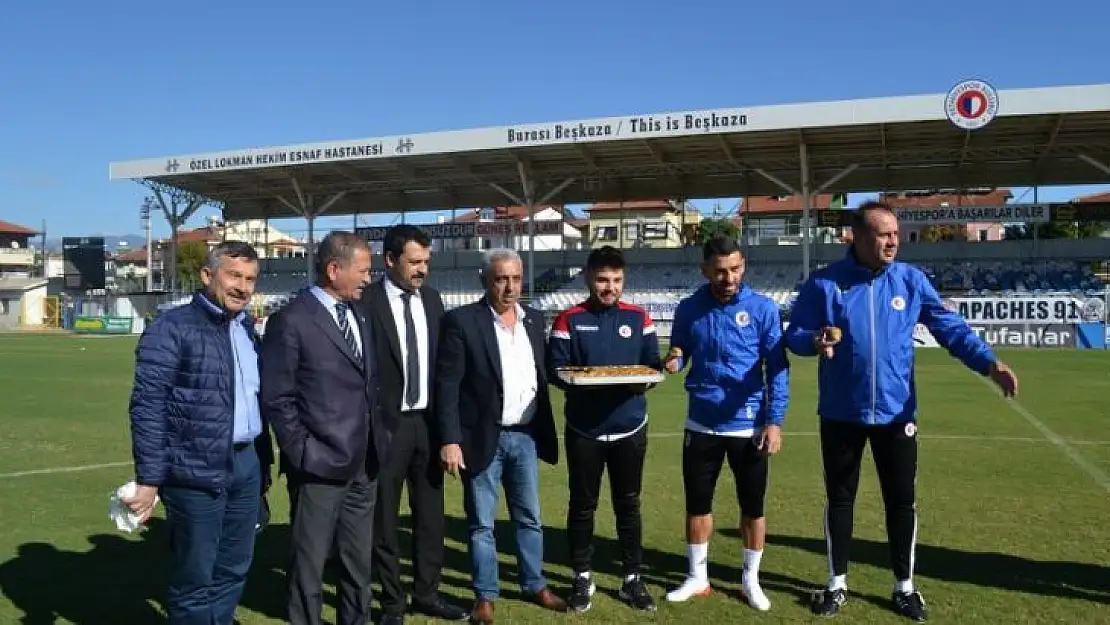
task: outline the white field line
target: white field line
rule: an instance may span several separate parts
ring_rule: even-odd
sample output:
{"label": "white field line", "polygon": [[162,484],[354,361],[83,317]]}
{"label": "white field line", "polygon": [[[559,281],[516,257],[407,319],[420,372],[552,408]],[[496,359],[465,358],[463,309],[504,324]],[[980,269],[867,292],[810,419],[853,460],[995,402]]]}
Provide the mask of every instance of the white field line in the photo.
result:
{"label": "white field line", "polygon": [[[1058,442],[1048,437],[1043,438],[1037,437],[986,436],[964,435],[925,435],[919,435],[920,439],[931,440],[1036,443],[1051,442],[1064,445],[1095,446],[1110,445],[1110,440],[1075,440],[1067,441],[1057,436]],[[9,479],[32,476],[84,472],[128,466],[132,465],[131,460],[96,464],[40,468],[6,473],[0,473],[0,479]],[[676,438],[684,436],[683,431],[673,431],[669,432],[650,432],[648,438]],[[814,431],[792,432],[788,431],[783,434],[787,438],[794,436],[807,437],[816,437],[820,433]],[[1080,456],[1078,462],[1086,463],[1094,472],[1103,473]],[[1110,479],[1103,475],[1102,479],[1106,479],[1106,488],[1110,491]]]}
{"label": "white field line", "polygon": [[0,479],[6,479],[37,475],[83,472],[118,467],[129,466],[133,462],[111,462],[97,464],[70,466],[65,466],[36,469],[5,473],[0,473]]}
{"label": "white field line", "polygon": [[[1069,442],[1048,427],[1015,399],[1002,399],[1005,403],[1042,434],[1044,438],[1059,447],[1064,454],[1108,492],[1110,492],[1110,476],[1104,471],[1081,454],[1073,445],[1076,441]],[[977,378],[1001,396],[1001,392],[989,379],[976,375]]]}

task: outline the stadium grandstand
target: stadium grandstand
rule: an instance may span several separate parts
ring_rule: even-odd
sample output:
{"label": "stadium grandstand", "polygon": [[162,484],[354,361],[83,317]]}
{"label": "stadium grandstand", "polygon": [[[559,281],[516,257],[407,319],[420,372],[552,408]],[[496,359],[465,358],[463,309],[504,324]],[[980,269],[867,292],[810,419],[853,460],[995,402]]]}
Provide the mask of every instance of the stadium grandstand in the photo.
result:
{"label": "stadium grandstand", "polygon": [[[257,310],[264,316],[312,279],[312,256],[319,220],[348,214],[354,227],[378,250],[385,225],[363,226],[359,220],[384,215],[426,227],[436,243],[430,283],[442,291],[449,308],[477,300],[482,294],[476,271],[482,250],[500,246],[520,250],[526,261],[527,295],[532,305],[551,314],[586,297],[580,271],[589,250],[605,244],[623,248],[630,262],[625,298],[649,308],[665,330],[676,303],[701,284],[699,241],[716,231],[738,236],[749,258],[747,281],[787,309],[808,272],[843,255],[851,196],[881,197],[898,211],[903,231],[902,259],[920,265],[947,297],[1058,296],[1105,299],[1110,242],[1104,227],[1110,220],[1110,193],[1047,203],[1037,197],[1044,187],[1110,184],[1110,85],[995,91],[985,83],[970,80],[943,94],[823,103],[665,113],[177,156],[111,164],[110,177],[144,184],[170,224],[180,227],[203,205],[216,206],[221,216],[202,231],[181,231],[173,240],[155,243],[173,281],[177,249],[191,238],[248,240],[265,252]],[[303,219],[305,236],[291,236],[274,225]],[[1011,188],[1032,190],[1016,198]]]}

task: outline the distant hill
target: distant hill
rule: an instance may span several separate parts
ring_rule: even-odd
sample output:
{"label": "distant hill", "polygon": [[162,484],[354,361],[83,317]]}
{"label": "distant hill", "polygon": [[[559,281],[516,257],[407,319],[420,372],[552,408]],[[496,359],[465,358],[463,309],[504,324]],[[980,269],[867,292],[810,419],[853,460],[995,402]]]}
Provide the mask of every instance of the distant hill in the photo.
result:
{"label": "distant hill", "polygon": [[[124,235],[88,235],[91,236],[104,236],[105,240],[105,248],[109,251],[123,249],[142,249],[145,245],[145,235],[126,234]],[[61,238],[51,239],[48,238],[46,243],[47,251],[54,253],[60,253],[62,250],[62,242]],[[122,243],[126,245],[119,245]]]}

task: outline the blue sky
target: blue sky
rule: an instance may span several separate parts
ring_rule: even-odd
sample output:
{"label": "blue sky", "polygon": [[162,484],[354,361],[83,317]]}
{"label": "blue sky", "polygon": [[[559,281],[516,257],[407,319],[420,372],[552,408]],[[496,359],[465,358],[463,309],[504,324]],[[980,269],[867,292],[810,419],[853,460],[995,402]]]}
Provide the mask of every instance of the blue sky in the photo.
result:
{"label": "blue sky", "polygon": [[[701,0],[618,2],[567,0],[558,3],[414,1],[394,4],[350,0],[319,3],[243,0],[232,3],[68,2],[0,2],[0,219],[38,228],[45,219],[50,236],[137,233],[141,186],[106,179],[109,161],[235,148],[657,111],[943,92],[960,79],[981,76],[999,89],[1110,82],[1110,63],[1091,51],[1103,45],[1110,4],[1100,0],[1058,0],[1050,4],[986,0],[971,4],[861,0],[833,3],[804,0],[770,3]],[[1041,200],[1067,199],[1092,189],[1042,189]],[[275,224],[296,234],[301,222]],[[349,217],[320,225],[350,227]],[[156,220],[156,234],[169,232],[163,220]]]}

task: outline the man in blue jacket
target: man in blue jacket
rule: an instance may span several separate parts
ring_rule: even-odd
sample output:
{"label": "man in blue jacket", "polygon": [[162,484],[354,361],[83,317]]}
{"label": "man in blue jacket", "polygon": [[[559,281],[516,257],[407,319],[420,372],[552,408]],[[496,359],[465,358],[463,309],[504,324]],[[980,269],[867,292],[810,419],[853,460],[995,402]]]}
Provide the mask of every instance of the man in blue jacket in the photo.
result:
{"label": "man in blue jacket", "polygon": [[173,559],[166,605],[171,625],[231,625],[252,560],[261,496],[268,486],[273,449],[257,403],[260,382],[254,321],[245,311],[254,291],[260,265],[255,250],[247,243],[228,241],[211,248],[200,276],[206,288],[189,303],[162,313],[144,333],[138,343],[134,387],[129,405],[137,494],[124,502],[145,521],[153,511],[158,494],[164,503]]}
{"label": "man in blue jacket", "polygon": [[957,313],[947,310],[922,270],[895,260],[899,243],[898,220],[888,205],[878,202],[866,202],[852,214],[853,241],[847,257],[812,274],[802,288],[792,310],[786,336],[790,351],[802,356],[821,355],[818,372],[820,433],[827,501],[824,522],[830,570],[829,586],[813,596],[812,609],[816,614],[830,616],[837,613],[847,598],[846,578],[853,527],[853,511],[864,447],[870,441],[883,496],[895,587],[892,598],[897,613],[919,622],[927,618],[925,601],[913,585],[912,578],[917,521],[915,501],[917,462],[917,406],[914,379],[914,327],[920,321],[949,353],[973,371],[991,378],[1008,397],[1017,393],[1017,378]]}
{"label": "man in blue jacket", "polygon": [[726,457],[732,470],[741,511],[745,550],[742,591],[750,606],[761,611],[770,610],[770,602],[759,585],[758,573],[766,536],[764,505],[769,469],[769,458],[781,448],[781,431],[789,399],[789,368],[784,346],[778,306],[743,283],[745,263],[739,244],[731,237],[717,236],[704,244],[702,272],[710,282],[682,301],[676,309],[671,336],[671,350],[664,364],[669,372],[677,373],[689,362],[685,385],[689,398],[683,454],[683,476],[686,498],[689,575],[682,585],[667,594],[668,601],[679,602],[710,593],[707,569],[709,539],[713,531],[712,504],[715,486]]}
{"label": "man in blue jacket", "polygon": [[625,263],[622,252],[608,245],[590,252],[584,274],[590,295],[587,300],[561,313],[554,321],[549,339],[548,362],[549,379],[566,393],[565,411],[566,429],[565,436],[570,494],[567,521],[568,540],[575,577],[567,606],[580,613],[589,609],[596,585],[591,578],[592,538],[602,475],[608,467],[612,500],[624,571],[624,582],[617,596],[636,609],[651,611],[656,607],[640,576],[642,561],[642,528],[640,504],[644,463],[648,442],[646,385],[585,387],[571,386],[559,378],[557,369],[568,366],[639,365],[662,369],[655,324],[643,308],[622,302]]}

